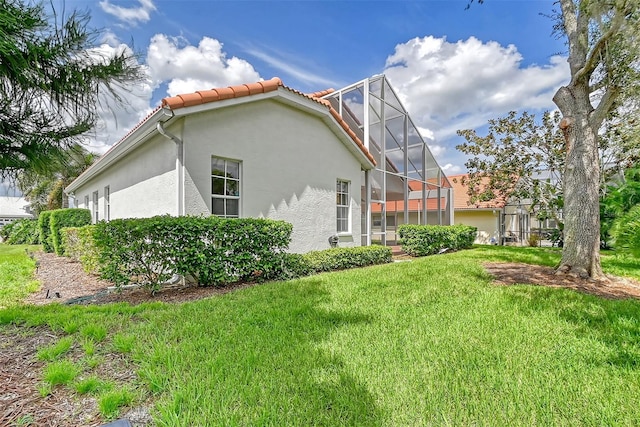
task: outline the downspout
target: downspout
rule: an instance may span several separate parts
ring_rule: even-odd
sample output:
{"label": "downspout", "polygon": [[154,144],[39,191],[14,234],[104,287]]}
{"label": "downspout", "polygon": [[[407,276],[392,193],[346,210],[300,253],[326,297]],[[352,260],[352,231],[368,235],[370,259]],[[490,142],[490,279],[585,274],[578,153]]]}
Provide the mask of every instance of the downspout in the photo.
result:
{"label": "downspout", "polygon": [[[162,121],[158,121],[156,127],[159,133],[163,136],[173,141],[176,145],[177,152],[176,153],[176,165],[177,187],[177,215],[182,217],[185,213],[184,202],[184,146],[183,141],[176,136],[166,130],[163,126],[164,122]],[[164,114],[170,117],[173,117],[173,111],[164,108]]]}

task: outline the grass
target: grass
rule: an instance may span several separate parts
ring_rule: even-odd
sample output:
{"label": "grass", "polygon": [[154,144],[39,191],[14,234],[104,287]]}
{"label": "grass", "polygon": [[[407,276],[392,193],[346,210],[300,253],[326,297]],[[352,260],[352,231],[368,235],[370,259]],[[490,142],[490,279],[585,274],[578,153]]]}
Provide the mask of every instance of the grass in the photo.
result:
{"label": "grass", "polygon": [[100,412],[105,418],[110,419],[116,418],[119,415],[121,408],[130,405],[134,397],[130,391],[126,389],[121,389],[119,390],[109,391],[100,396],[98,403],[98,405]]}
{"label": "grass", "polygon": [[80,371],[79,367],[73,363],[67,360],[62,360],[58,361],[55,361],[44,367],[44,381],[52,386],[63,384],[64,385],[68,384],[76,378]]}
{"label": "grass", "polygon": [[[494,287],[479,263],[486,260],[525,262],[554,266],[560,259],[558,250],[545,248],[480,247],[472,250],[418,259],[410,262],[318,275],[294,281],[270,283],[195,302],[178,305],[150,304],[133,307],[123,304],[94,307],[15,307],[0,311],[0,324],[45,325],[61,331],[72,319],[81,337],[94,325],[102,326],[107,335],[95,345],[118,348],[134,361],[139,376],[155,400],[155,423],[160,426],[214,425],[352,425],[375,426],[420,425],[635,425],[640,417],[640,300],[607,300],[567,290],[530,286]],[[118,408],[131,404],[135,394],[124,387],[100,394],[99,405],[104,416],[116,417]],[[637,277],[639,261],[604,253],[602,262],[606,271]]]}
{"label": "grass", "polygon": [[50,345],[50,346],[39,349],[36,355],[37,359],[41,361],[52,361],[58,359],[62,355],[69,351],[73,343],[73,337],[63,337],[54,344]]}
{"label": "grass", "polygon": [[38,246],[18,245],[13,246],[5,245],[1,245],[0,256],[0,309],[13,306],[21,301],[31,293],[37,290],[39,286],[38,282],[34,280],[35,261],[26,256],[25,250],[34,250]]}

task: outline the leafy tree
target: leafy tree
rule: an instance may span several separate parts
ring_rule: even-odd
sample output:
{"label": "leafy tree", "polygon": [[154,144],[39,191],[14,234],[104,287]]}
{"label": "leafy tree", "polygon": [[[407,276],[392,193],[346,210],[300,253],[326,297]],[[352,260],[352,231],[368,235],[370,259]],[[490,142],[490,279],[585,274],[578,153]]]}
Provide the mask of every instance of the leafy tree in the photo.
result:
{"label": "leafy tree", "polygon": [[[564,167],[566,154],[564,137],[559,127],[561,116],[559,112],[545,112],[539,124],[534,115],[526,112],[520,115],[511,111],[507,116],[489,121],[488,135],[480,137],[475,130],[460,130],[457,134],[467,139],[465,143],[458,145],[457,149],[471,157],[465,164],[469,171],[468,186],[471,202],[492,200],[498,198],[515,199],[529,202],[539,219],[553,218],[560,224],[563,199]],[[601,186],[599,191],[605,200],[601,216],[609,218],[607,228],[612,220],[626,212],[636,201],[634,194],[636,177],[640,179],[640,171],[623,173],[629,164],[634,164],[640,157],[640,138],[634,137],[633,128],[625,122],[618,120],[610,122],[601,138],[600,147]],[[624,210],[618,207],[624,205]]]}
{"label": "leafy tree", "polygon": [[472,157],[465,163],[469,172],[468,186],[471,202],[492,200],[498,198],[528,200],[541,219],[554,218],[560,222],[559,212],[562,207],[562,188],[564,165],[564,139],[558,127],[560,119],[559,113],[544,112],[541,123],[536,122],[535,116],[526,112],[520,115],[513,111],[503,118],[489,120],[489,133],[485,136],[479,136],[475,130],[460,130],[457,134],[467,139],[465,143],[458,145],[457,149]]}
{"label": "leafy tree", "polygon": [[116,89],[122,85],[140,79],[140,67],[129,50],[122,49],[114,55],[105,55],[93,45],[99,33],[88,28],[89,14],[74,11],[67,17],[47,16],[47,11],[42,3],[23,2],[19,0],[0,0],[0,120],[0,174],[11,177],[21,170],[46,171],[52,158],[59,156],[67,148],[78,142],[80,137],[92,128],[96,121],[96,110],[100,93],[109,94],[115,101],[121,101]]}
{"label": "leafy tree", "polygon": [[595,278],[603,276],[600,261],[600,225],[599,202],[601,178],[599,154],[600,150],[598,133],[606,119],[619,108],[620,113],[630,117],[637,115],[637,98],[640,93],[640,70],[638,64],[640,49],[640,0],[559,0],[560,10],[552,12],[557,21],[556,29],[567,41],[571,81],[557,90],[553,98],[563,117],[560,124],[565,141],[566,158],[563,180],[564,244],[562,258],[557,271]]}
{"label": "leafy tree", "polygon": [[96,155],[90,152],[80,145],[76,144],[60,152],[60,155],[50,160],[46,171],[40,172],[30,169],[19,172],[17,178],[17,187],[22,191],[26,200],[30,202],[31,209],[36,217],[43,211],[64,208],[68,207],[67,199],[63,193],[63,189],[97,160]]}

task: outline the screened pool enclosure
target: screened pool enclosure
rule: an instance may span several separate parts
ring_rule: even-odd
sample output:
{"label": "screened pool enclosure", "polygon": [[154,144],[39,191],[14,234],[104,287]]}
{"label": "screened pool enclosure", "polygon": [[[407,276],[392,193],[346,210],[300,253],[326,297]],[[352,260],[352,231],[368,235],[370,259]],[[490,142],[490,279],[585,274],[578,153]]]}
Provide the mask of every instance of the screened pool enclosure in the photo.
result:
{"label": "screened pool enclosure", "polygon": [[396,229],[400,223],[450,225],[453,221],[453,194],[450,184],[412,120],[384,75],[377,75],[328,94],[324,96],[363,142],[378,164],[374,170],[363,172],[362,199],[362,246],[377,243],[391,246],[397,242]]}

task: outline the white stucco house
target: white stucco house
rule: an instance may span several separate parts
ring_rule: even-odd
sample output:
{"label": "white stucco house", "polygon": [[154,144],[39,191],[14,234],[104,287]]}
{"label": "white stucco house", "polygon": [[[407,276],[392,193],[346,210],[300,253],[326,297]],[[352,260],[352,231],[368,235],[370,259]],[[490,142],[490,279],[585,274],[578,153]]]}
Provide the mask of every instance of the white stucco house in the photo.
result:
{"label": "white stucco house", "polygon": [[192,93],[168,98],[99,160],[66,188],[66,193],[74,197],[76,206],[91,209],[94,220],[162,215],[218,215],[224,217],[260,217],[284,220],[294,225],[290,250],[300,252],[329,247],[328,238],[337,234],[343,246],[359,244],[361,208],[360,191],[362,171],[372,169],[376,163],[362,143],[326,102],[287,88],[276,78],[268,81]]}
{"label": "white stucco house", "polygon": [[[290,251],[301,253],[330,247],[329,238],[338,235],[340,246],[357,246],[371,243],[371,204],[380,202],[376,192],[378,176],[384,173],[379,166],[391,162],[385,153],[384,135],[381,143],[370,132],[367,121],[351,113],[357,106],[350,94],[357,92],[367,101],[375,98],[378,110],[385,108],[384,75],[371,82],[367,79],[345,92],[330,90],[305,94],[285,86],[279,78],[248,84],[201,91],[165,98],[158,107],[65,189],[72,206],[91,209],[94,221],[160,215],[217,215],[223,217],[259,217],[283,220],[294,224]],[[413,145],[421,143],[419,154],[425,161],[413,160],[425,168],[428,149],[421,138],[411,135]],[[387,109],[399,112],[386,115],[397,122],[400,113],[399,100]],[[390,88],[386,90],[388,99],[395,96]],[[402,180],[395,168],[393,179]],[[361,87],[372,87],[363,94]],[[371,127],[380,127],[380,120]]]}

